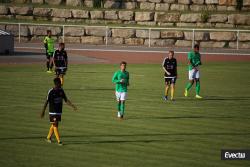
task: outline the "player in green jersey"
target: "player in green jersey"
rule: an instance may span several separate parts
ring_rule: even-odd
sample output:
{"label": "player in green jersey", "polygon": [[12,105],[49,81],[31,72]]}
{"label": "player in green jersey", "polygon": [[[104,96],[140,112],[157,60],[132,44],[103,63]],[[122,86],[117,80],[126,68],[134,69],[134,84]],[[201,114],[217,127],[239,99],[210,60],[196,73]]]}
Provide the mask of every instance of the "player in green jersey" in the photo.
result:
{"label": "player in green jersey", "polygon": [[118,102],[117,106],[118,112],[118,118],[123,119],[124,117],[125,106],[125,102],[127,95],[127,88],[129,85],[129,72],[127,71],[126,70],[127,63],[124,61],[123,60],[120,64],[120,70],[118,71],[113,75],[112,82],[116,84],[115,92],[116,98]]}
{"label": "player in green jersey", "polygon": [[188,54],[188,62],[189,78],[189,82],[186,86],[184,94],[185,98],[186,97],[188,96],[188,92],[191,88],[195,81],[196,83],[196,98],[201,99],[202,97],[200,95],[200,76],[199,67],[202,63],[201,62],[201,57],[199,51],[199,46],[197,43],[194,47],[193,51],[190,51]]}
{"label": "player in green jersey", "polygon": [[46,61],[47,71],[48,73],[52,73],[53,64],[53,60],[52,60],[55,49],[54,48],[54,39],[50,36],[52,35],[51,30],[47,30],[47,35],[44,39],[44,41],[43,41],[46,52],[47,63]]}

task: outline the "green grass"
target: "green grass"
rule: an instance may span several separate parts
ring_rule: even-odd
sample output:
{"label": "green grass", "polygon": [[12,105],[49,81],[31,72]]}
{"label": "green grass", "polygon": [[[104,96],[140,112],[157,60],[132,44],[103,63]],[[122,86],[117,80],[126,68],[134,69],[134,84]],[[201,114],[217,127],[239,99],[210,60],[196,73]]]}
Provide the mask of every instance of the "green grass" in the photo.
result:
{"label": "green grass", "polygon": [[194,99],[194,87],[189,98],[184,98],[182,94],[186,81],[186,66],[179,65],[179,76],[176,87],[176,102],[163,102],[162,97],[164,87],[162,77],[162,71],[160,65],[129,65],[128,70],[131,76],[131,84],[126,105],[126,120],[120,122],[116,118],[116,103],[114,99],[114,92],[111,80],[113,73],[119,67],[115,65],[71,65],[66,77],[64,88],[69,98],[80,108],[78,113],[72,112],[68,106],[64,105],[64,112],[59,129],[65,145],[62,147],[44,142],[49,128],[48,115],[43,119],[38,118],[48,90],[52,85],[53,75],[45,73],[43,65],[25,65],[0,66],[0,90],[1,94],[0,109],[0,167],[11,167],[15,166],[24,167],[28,166],[43,167],[93,166],[98,167],[136,167],[140,166],[149,167],[176,166],[205,167],[234,167],[238,166],[245,167],[250,166],[250,161],[220,161],[220,149],[250,149],[250,88],[250,67],[248,62],[243,63],[205,63],[202,68],[201,93],[205,97],[202,101]]}

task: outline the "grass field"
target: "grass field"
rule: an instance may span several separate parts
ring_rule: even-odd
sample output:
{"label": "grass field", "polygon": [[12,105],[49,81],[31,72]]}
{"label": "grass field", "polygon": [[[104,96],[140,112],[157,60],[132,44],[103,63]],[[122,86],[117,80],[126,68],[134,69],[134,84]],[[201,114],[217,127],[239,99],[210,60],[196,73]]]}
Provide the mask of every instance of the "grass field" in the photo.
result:
{"label": "grass field", "polygon": [[183,98],[183,91],[186,81],[186,66],[179,65],[179,77],[177,81],[176,102],[164,102],[162,98],[164,85],[163,84],[161,65],[127,65],[131,76],[131,85],[129,89],[129,94],[126,106],[126,118],[123,122],[116,119],[116,103],[114,97],[114,86],[111,82],[112,73],[118,69],[118,65],[71,65],[67,74],[64,88],[68,97],[79,107],[79,112],[75,113],[68,106],[64,105],[64,112],[59,129],[64,143],[64,147],[59,147],[55,143],[49,144],[44,141],[49,128],[48,117],[48,112],[44,120],[39,117],[47,92],[52,85],[52,79],[54,75],[45,73],[43,65],[24,65],[0,66],[0,90],[1,94],[0,109],[0,167],[7,167],[46,167],[52,166],[57,167],[82,166],[92,167],[163,167],[167,166],[182,167],[188,166],[193,167],[250,167],[250,161],[224,161],[220,160],[221,149],[250,149],[250,65],[248,61],[239,63],[210,63],[202,66],[201,94],[205,97],[202,101],[194,99],[194,89],[193,87],[189,98]]}

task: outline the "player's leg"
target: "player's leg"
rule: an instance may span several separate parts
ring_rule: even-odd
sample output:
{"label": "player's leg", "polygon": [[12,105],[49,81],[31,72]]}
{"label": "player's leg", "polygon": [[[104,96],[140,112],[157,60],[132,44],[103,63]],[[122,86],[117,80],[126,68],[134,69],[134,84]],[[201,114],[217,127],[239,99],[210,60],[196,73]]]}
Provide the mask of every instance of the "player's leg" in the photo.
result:
{"label": "player's leg", "polygon": [[200,80],[198,77],[196,80],[195,78],[196,84],[196,96],[195,97],[199,99],[203,98],[200,96]]}
{"label": "player's leg", "polygon": [[57,141],[60,146],[62,143],[60,139],[60,135],[58,129],[58,122],[54,122],[53,125],[54,133]]}
{"label": "player's leg", "polygon": [[47,137],[47,142],[51,143],[51,138],[53,134],[54,130],[53,128],[53,124],[51,124]]}
{"label": "player's leg", "polygon": [[171,83],[171,100],[174,100],[175,87],[175,83]]}
{"label": "player's leg", "polygon": [[187,97],[188,96],[188,92],[191,88],[192,87],[194,82],[194,78],[195,70],[193,69],[194,70],[189,70],[189,81],[186,86],[184,93],[184,96]]}
{"label": "player's leg", "polygon": [[50,59],[50,66],[49,67],[51,72],[52,72],[53,64],[53,56],[52,58],[53,54],[54,53],[49,53]]}
{"label": "player's leg", "polygon": [[117,117],[120,118],[121,116],[121,109],[120,111],[121,107],[120,94],[120,92],[115,92],[117,103]]}
{"label": "player's leg", "polygon": [[60,74],[59,77],[61,81],[61,85],[63,86],[64,82],[64,75],[62,74]]}
{"label": "player's leg", "polygon": [[123,118],[125,113],[125,101],[127,96],[127,92],[121,92],[121,98],[120,99],[121,103],[120,108],[121,118]]}
{"label": "player's leg", "polygon": [[168,95],[170,84],[170,83],[166,77],[165,79],[165,95],[164,100],[168,100]]}
{"label": "player's leg", "polygon": [[50,62],[50,57],[46,51],[46,62],[47,72],[49,72]]}
{"label": "player's leg", "polygon": [[125,113],[125,100],[121,100],[120,110],[121,116],[121,118],[123,118]]}

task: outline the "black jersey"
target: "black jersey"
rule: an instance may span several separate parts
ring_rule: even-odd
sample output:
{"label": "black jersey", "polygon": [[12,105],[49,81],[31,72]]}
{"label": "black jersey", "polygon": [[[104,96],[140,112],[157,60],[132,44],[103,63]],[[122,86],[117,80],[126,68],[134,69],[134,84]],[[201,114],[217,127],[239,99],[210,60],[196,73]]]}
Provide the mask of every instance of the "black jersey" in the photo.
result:
{"label": "black jersey", "polygon": [[54,53],[54,57],[53,55],[55,66],[58,67],[67,67],[67,60],[68,62],[67,52],[65,50],[61,50],[60,52],[60,50],[56,50]]}
{"label": "black jersey", "polygon": [[63,98],[66,103],[67,99],[67,98],[65,94],[63,89],[61,88],[53,88],[49,90],[48,94],[47,99],[49,103],[49,114],[52,115],[60,115],[62,114]]}
{"label": "black jersey", "polygon": [[166,77],[164,78],[172,78],[177,76],[177,62],[175,58],[169,59],[168,57],[166,58],[165,58],[162,64],[162,65],[165,69],[166,70],[171,74],[169,75],[165,72],[164,76]]}

